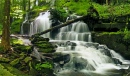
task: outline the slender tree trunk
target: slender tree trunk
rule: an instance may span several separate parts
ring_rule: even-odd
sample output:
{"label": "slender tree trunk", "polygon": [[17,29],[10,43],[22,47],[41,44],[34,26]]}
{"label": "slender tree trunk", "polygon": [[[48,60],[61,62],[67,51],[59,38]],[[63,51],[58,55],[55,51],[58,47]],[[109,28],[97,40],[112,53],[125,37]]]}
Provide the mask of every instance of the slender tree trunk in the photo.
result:
{"label": "slender tree trunk", "polygon": [[5,0],[4,8],[3,15],[4,15],[3,20],[3,25],[2,38],[1,45],[4,49],[5,51],[10,50],[10,30],[9,32],[10,24],[10,0]]}
{"label": "slender tree trunk", "polygon": [[108,5],[108,0],[106,0],[106,5]]}
{"label": "slender tree trunk", "polygon": [[[23,6],[23,11],[26,12],[26,0],[23,0],[23,5],[22,8]],[[25,12],[23,15],[23,20],[25,18],[26,14]]]}
{"label": "slender tree trunk", "polygon": [[26,0],[23,0],[23,10],[26,11]]}
{"label": "slender tree trunk", "polygon": [[30,11],[30,0],[28,0],[28,11]]}

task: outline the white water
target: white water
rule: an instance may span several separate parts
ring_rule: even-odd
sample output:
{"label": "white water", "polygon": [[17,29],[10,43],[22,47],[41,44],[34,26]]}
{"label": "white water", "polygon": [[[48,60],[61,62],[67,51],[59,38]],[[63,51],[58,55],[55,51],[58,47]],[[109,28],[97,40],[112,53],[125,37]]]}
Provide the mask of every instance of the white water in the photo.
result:
{"label": "white water", "polygon": [[[65,61],[61,61],[58,63],[56,63],[55,74],[58,76],[95,76],[122,76],[122,71],[119,70],[124,69],[128,69],[129,67],[130,61],[126,60],[119,54],[112,50],[108,48],[106,47],[108,46],[97,44],[99,43],[93,43],[91,39],[91,33],[89,30],[88,26],[84,22],[80,21],[77,22],[72,24],[68,26],[64,27],[61,28],[60,31],[56,37],[55,40],[51,40],[51,42],[53,42],[57,43],[58,47],[56,52],[59,52],[65,54],[69,54],[70,56],[70,61],[66,63],[63,62]],[[32,35],[50,28],[51,26],[51,22],[49,19],[50,14],[49,12],[45,12],[44,14],[42,13],[36,18],[34,22],[31,23],[30,28],[30,35]],[[50,33],[48,33],[43,36],[51,38]],[[64,63],[64,65],[60,67],[60,63]]]}
{"label": "white water", "polygon": [[[91,42],[92,41],[91,38],[91,32],[89,32],[89,28],[88,28],[87,24],[83,23],[85,22],[79,21],[74,23],[73,23],[68,26],[63,27],[61,28],[59,33],[56,37],[56,40],[67,40],[71,41],[69,40],[78,41],[84,41]],[[73,15],[69,17],[69,19],[68,17],[66,21],[68,21],[70,19],[77,18],[75,17],[77,16]]]}
{"label": "white water", "polygon": [[[56,64],[58,65],[62,68],[61,69],[57,69],[59,70],[55,72],[57,76],[92,76],[122,76],[122,72],[119,70],[124,69],[128,69],[129,67],[130,61],[126,60],[119,54],[112,50],[108,48],[106,47],[108,46],[97,44],[99,43],[93,43],[91,39],[91,32],[89,30],[88,25],[81,21],[78,21],[68,26],[64,27],[61,28],[59,33],[56,38],[57,41],[54,40],[52,41],[60,43],[61,44],[58,44],[57,52],[60,52],[64,54],[69,54],[70,56],[70,61],[66,63],[65,62],[63,66],[60,66],[60,62]],[[72,46],[71,43],[75,43],[76,45],[76,46],[72,44]],[[68,42],[69,40],[69,44],[68,46]]]}
{"label": "white water", "polygon": [[[51,26],[51,21],[49,20],[50,18],[50,13],[48,10],[47,12],[43,12],[39,14],[39,16],[34,20],[35,21],[31,23],[30,28],[30,33],[29,34],[30,36],[43,31],[50,28]],[[50,38],[50,33],[48,33],[41,36],[46,37]]]}

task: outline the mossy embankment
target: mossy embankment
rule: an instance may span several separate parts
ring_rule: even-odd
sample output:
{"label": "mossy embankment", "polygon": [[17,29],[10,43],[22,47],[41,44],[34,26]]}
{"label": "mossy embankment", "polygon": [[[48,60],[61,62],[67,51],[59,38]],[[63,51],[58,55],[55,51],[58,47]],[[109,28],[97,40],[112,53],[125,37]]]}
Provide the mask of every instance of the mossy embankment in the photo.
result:
{"label": "mossy embankment", "polygon": [[128,32],[104,32],[100,33],[94,32],[93,34],[92,32],[93,42],[98,42],[98,43],[106,45],[107,47],[115,51],[120,54],[125,58],[130,60],[130,40],[129,36],[130,38],[130,33]]}

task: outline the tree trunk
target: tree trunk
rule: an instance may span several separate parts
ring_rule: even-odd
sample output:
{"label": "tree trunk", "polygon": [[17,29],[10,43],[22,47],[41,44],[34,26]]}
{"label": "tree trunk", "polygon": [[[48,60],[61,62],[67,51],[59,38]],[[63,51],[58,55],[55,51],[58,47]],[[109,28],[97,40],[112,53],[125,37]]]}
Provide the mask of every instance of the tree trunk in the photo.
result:
{"label": "tree trunk", "polygon": [[[23,0],[23,5],[22,8],[23,6],[23,11],[26,12],[26,0]],[[23,16],[23,20],[25,18],[26,14],[24,12]]]}
{"label": "tree trunk", "polygon": [[28,0],[28,13],[30,10],[30,0]]}
{"label": "tree trunk", "polygon": [[5,0],[4,8],[3,13],[4,17],[3,18],[3,26],[2,37],[1,46],[3,47],[4,51],[10,50],[10,30],[9,32],[10,24],[10,0]]}
{"label": "tree trunk", "polygon": [[106,0],[106,5],[108,5],[108,0]]}
{"label": "tree trunk", "polygon": [[23,11],[26,11],[26,0],[23,0]]}

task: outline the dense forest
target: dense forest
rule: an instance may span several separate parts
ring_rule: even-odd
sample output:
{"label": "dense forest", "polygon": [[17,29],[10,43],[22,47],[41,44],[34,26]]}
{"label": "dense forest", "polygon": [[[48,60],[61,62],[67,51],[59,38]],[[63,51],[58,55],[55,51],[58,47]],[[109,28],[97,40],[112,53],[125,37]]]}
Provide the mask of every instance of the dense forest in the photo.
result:
{"label": "dense forest", "polygon": [[[62,55],[59,53],[55,53],[55,48],[57,48],[56,44],[53,44],[49,42],[50,38],[44,38],[38,35],[42,35],[44,32],[39,34],[35,34],[31,36],[25,35],[20,35],[24,33],[20,31],[22,30],[22,27],[23,23],[24,24],[26,29],[23,30],[27,33],[29,29],[27,29],[31,24],[39,15],[39,13],[48,11],[51,12],[51,19],[55,21],[53,23],[52,21],[52,26],[56,26],[60,24],[63,26],[65,23],[65,26],[74,22],[81,20],[88,24],[93,37],[92,36],[93,41],[105,44],[109,47],[122,55],[127,59],[130,60],[130,30],[129,32],[130,26],[130,0],[1,0],[0,3],[0,43],[0,76],[55,76],[54,71],[57,69],[54,69],[55,65],[55,62],[59,62],[62,66],[62,60],[65,58],[62,56],[68,56],[66,55]],[[75,19],[74,17],[74,21],[66,22],[67,17],[71,16],[70,15],[84,16],[83,17],[76,20]],[[48,31],[44,33],[50,32],[52,32],[51,33],[53,37],[53,33],[57,32],[57,29],[52,28]],[[130,71],[126,70],[121,76],[130,76]],[[31,43],[32,44],[28,44],[26,41],[22,40],[23,38],[28,39]],[[33,50],[36,49],[38,48],[40,53],[37,53],[37,52]],[[56,21],[58,22],[60,23],[56,23]],[[60,28],[62,27],[58,27],[58,29]],[[109,40],[110,38],[112,41]]]}

